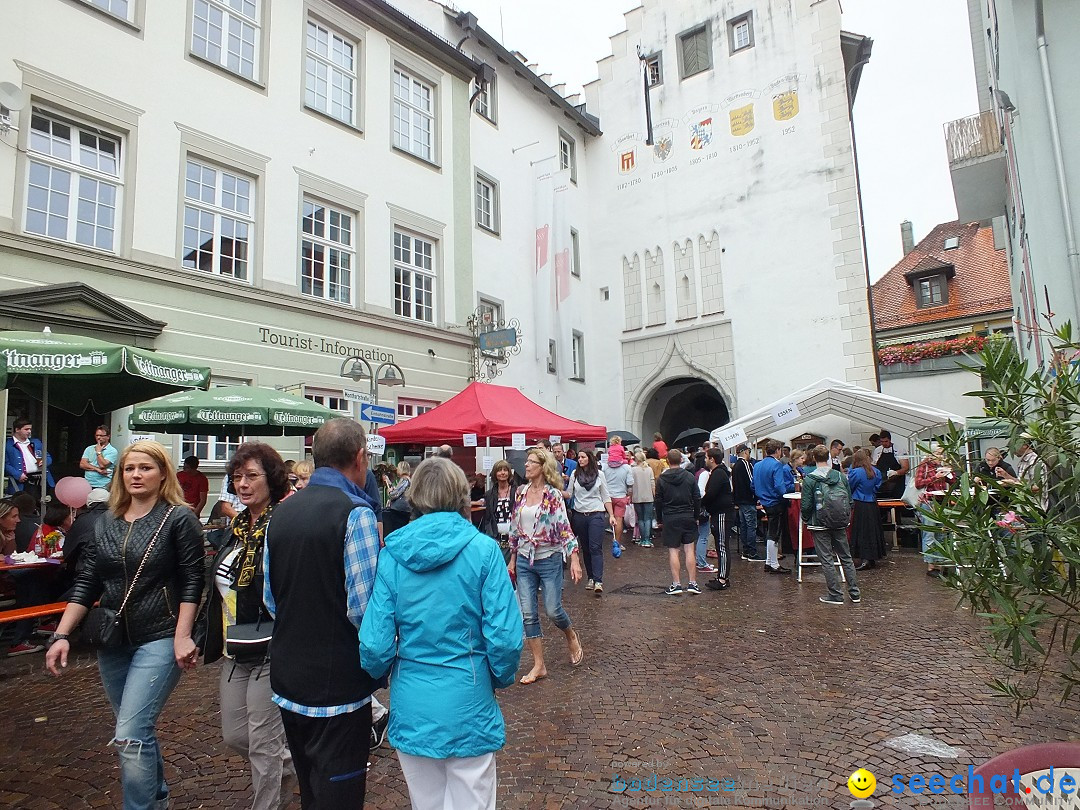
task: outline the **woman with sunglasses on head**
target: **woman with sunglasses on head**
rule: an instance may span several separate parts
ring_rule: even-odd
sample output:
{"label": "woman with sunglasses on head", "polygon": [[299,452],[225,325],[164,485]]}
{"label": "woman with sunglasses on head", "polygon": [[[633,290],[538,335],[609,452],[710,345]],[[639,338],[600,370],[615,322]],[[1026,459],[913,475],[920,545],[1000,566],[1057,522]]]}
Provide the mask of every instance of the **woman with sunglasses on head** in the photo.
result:
{"label": "woman with sunglasses on head", "polygon": [[120,473],[112,479],[109,511],[96,524],[94,541],[84,550],[85,561],[56,632],[52,634],[45,666],[57,677],[68,664],[69,637],[94,605],[117,612],[119,637],[114,645],[98,647],[98,667],[116,722],[112,743],[119,753],[124,810],[146,810],[166,804],[169,795],[156,728],[157,719],[183,671],[196,668],[198,651],[191,635],[204,583],[203,535],[198,520],[186,503],[167,449],[155,441],[145,440],[126,447],[115,465]]}
{"label": "woman with sunglasses on head", "polygon": [[518,597],[524,621],[526,641],[534,660],[532,669],[519,681],[523,684],[531,684],[547,676],[543,652],[543,639],[539,616],[538,593],[542,586],[545,612],[566,637],[572,666],[577,666],[583,661],[584,653],[580,641],[562,604],[564,560],[569,559],[571,579],[576,583],[581,580],[582,573],[578,553],[578,543],[569,524],[563,500],[562,477],[553,455],[542,447],[534,447],[528,451],[525,463],[526,485],[519,488],[512,503],[510,534],[511,557],[508,566],[511,576],[517,578]]}
{"label": "woman with sunglasses on head", "polygon": [[266,530],[275,507],[290,491],[285,463],[274,449],[264,443],[248,442],[241,445],[227,466],[229,492],[236,495],[244,507],[232,521],[229,532],[213,563],[213,586],[207,606],[207,635],[203,650],[206,664],[226,658],[220,674],[221,731],[226,745],[249,762],[252,778],[254,810],[276,810],[290,805],[296,778],[279,708],[271,700],[269,649],[260,649],[247,654],[229,654],[224,643],[230,627],[238,625],[273,625],[263,602],[263,565]]}

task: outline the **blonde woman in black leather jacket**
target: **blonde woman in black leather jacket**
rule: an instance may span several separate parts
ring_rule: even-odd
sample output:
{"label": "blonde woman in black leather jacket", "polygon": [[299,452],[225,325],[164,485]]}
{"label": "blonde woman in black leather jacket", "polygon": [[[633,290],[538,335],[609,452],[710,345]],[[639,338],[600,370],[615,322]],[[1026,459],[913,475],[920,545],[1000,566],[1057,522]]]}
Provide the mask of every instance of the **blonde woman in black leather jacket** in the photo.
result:
{"label": "blonde woman in black leather jacket", "polygon": [[169,798],[156,731],[157,718],[184,670],[196,667],[198,651],[191,635],[204,583],[204,559],[202,533],[198,520],[186,504],[166,448],[154,441],[141,441],[126,448],[119,458],[110,494],[109,512],[97,522],[94,540],[85,551],[85,565],[76,579],[69,602],[47,654],[46,665],[55,676],[66,666],[69,649],[68,637],[95,603],[118,611],[134,578],[135,584],[121,616],[122,644],[98,650],[98,662],[103,684],[117,721],[112,742],[119,752],[125,810],[149,810]]}

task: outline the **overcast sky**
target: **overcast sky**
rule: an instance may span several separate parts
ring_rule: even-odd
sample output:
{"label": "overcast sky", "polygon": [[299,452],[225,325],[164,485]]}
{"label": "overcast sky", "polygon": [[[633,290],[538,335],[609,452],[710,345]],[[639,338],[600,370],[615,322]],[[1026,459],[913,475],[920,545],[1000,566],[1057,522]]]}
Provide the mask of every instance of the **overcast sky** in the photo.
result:
{"label": "overcast sky", "polygon": [[[844,29],[874,38],[872,61],[865,67],[854,110],[872,280],[876,280],[902,257],[899,223],[909,218],[913,223],[917,242],[936,224],[954,219],[956,214],[944,144],[943,123],[978,112],[965,0],[841,0]],[[625,29],[622,13],[641,4],[636,0],[456,0],[458,7],[474,12],[484,30],[499,37],[507,48],[521,52],[573,92],[597,77],[596,61],[611,53],[608,37]]]}

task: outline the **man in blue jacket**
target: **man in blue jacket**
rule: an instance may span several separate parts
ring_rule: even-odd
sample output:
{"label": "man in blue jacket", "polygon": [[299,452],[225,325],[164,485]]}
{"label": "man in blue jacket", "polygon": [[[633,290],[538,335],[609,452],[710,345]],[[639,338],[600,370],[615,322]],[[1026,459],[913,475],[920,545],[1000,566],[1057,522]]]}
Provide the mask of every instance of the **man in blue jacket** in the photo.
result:
{"label": "man in blue jacket", "polygon": [[782,464],[779,460],[783,445],[779,440],[769,440],[765,447],[766,457],[755,465],[753,472],[754,488],[768,518],[767,534],[766,571],[775,574],[789,574],[792,570],[779,565],[778,556],[782,528],[787,516],[787,505],[783,495],[794,490],[794,481],[789,465]]}
{"label": "man in blue jacket", "polygon": [[6,490],[8,495],[23,491],[30,491],[36,497],[40,497],[41,480],[44,475],[48,489],[52,489],[55,484],[50,468],[52,460],[50,455],[46,458],[41,439],[31,438],[32,424],[29,419],[21,418],[13,423],[12,436],[7,439],[5,453],[5,476],[7,480]]}

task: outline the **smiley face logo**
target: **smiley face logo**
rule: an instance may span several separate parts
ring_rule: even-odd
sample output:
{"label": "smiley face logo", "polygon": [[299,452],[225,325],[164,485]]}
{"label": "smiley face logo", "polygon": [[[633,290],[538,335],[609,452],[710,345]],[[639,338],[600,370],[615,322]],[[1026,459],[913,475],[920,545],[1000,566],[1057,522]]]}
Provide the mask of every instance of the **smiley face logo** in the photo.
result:
{"label": "smiley face logo", "polygon": [[850,775],[847,783],[849,790],[854,797],[860,799],[866,798],[872,795],[876,788],[876,779],[872,773],[865,768],[861,768]]}

